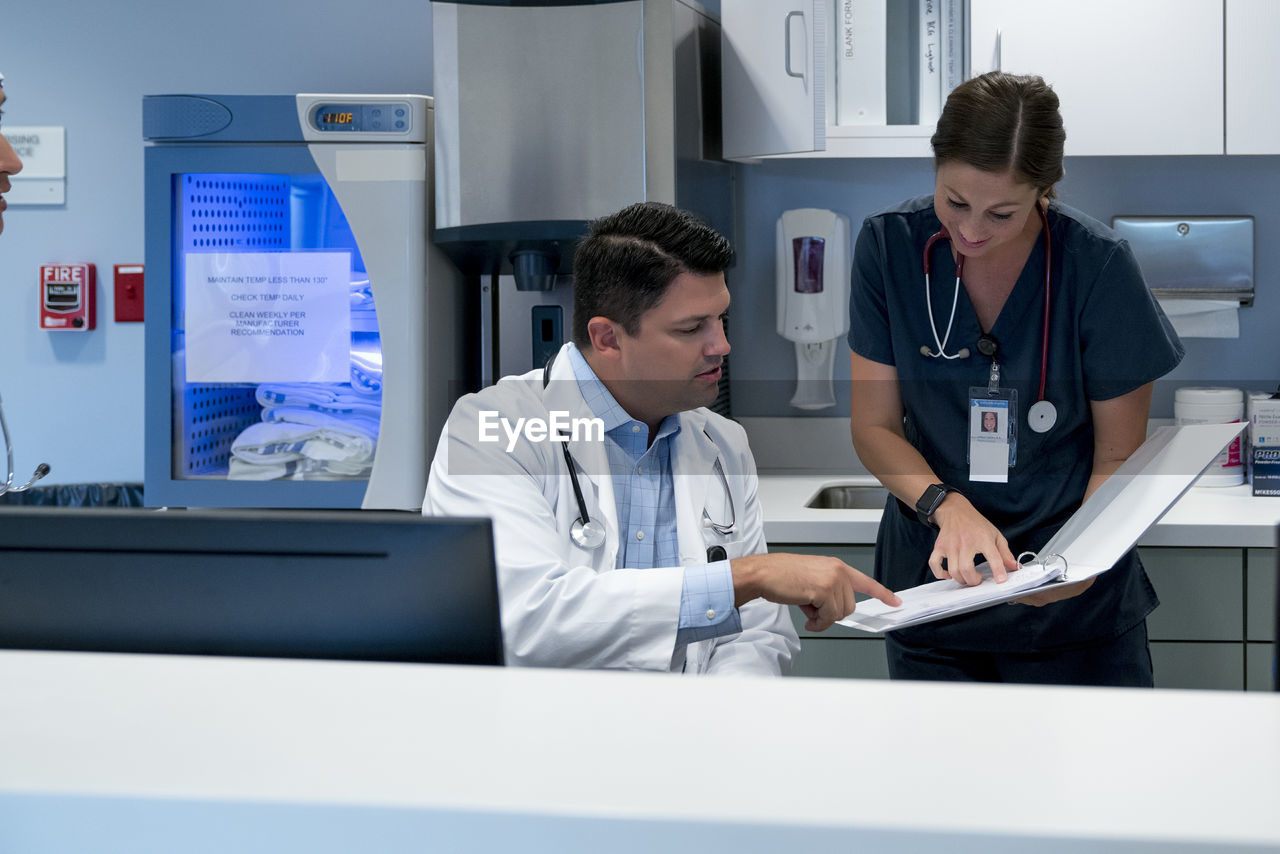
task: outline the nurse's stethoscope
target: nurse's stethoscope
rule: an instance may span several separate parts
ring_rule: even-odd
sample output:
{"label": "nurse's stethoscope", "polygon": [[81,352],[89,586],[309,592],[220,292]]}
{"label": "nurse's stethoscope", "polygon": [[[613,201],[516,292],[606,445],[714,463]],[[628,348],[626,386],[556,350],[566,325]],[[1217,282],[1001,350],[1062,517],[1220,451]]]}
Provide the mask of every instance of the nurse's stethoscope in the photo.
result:
{"label": "nurse's stethoscope", "polygon": [[[1048,220],[1043,206],[1037,203],[1036,208],[1041,220],[1045,240],[1044,281],[1044,298],[1041,361],[1037,402],[1030,407],[1027,415],[1029,425],[1033,431],[1040,433],[1049,431],[1056,422],[1056,408],[1045,396],[1049,332],[1051,285],[1051,259],[1052,245]],[[958,253],[952,304],[948,324],[944,334],[940,339],[934,322],[931,300],[931,252],[937,242],[951,240],[944,225],[926,241],[923,253],[923,266],[928,317],[937,350],[933,351],[925,344],[919,350],[925,357],[949,360],[968,358],[970,352],[968,348],[962,348],[952,354],[945,352],[954,320],[965,256]],[[980,354],[992,358],[994,366],[999,347],[998,341],[988,333],[983,333],[975,345]]]}
{"label": "nurse's stethoscope", "polygon": [[31,488],[34,483],[48,474],[50,470],[49,464],[43,463],[38,465],[32,477],[23,485],[16,487],[13,484],[15,474],[13,460],[13,447],[3,412],[2,404],[0,404],[0,432],[2,432],[6,449],[7,467],[7,473],[5,481],[0,484],[0,496],[11,492],[16,493],[23,492]]}
{"label": "nurse's stethoscope", "polygon": [[[570,538],[578,547],[588,550],[599,549],[604,543],[606,538],[604,525],[600,521],[590,518],[576,471],[575,463],[568,449],[568,441],[560,441],[579,513],[570,529]],[[727,524],[716,523],[712,518],[704,506],[702,524],[722,537],[733,533],[736,522],[736,510],[727,478],[718,458],[715,465],[724,483],[725,491],[730,503],[731,519]],[[724,559],[726,551],[720,546],[713,546],[708,549],[708,561]],[[543,388],[547,387],[555,357],[554,353],[543,369]],[[567,440],[567,436],[561,435],[561,440]],[[704,434],[711,438],[704,429]]]}

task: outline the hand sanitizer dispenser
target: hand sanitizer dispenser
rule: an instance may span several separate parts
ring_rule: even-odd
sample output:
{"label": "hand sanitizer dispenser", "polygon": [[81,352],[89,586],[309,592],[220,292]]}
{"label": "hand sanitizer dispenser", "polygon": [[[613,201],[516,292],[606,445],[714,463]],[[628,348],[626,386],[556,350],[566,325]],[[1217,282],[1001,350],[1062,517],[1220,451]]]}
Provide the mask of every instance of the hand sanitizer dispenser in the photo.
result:
{"label": "hand sanitizer dispenser", "polygon": [[795,343],[797,366],[797,387],[790,404],[799,409],[821,409],[835,405],[832,383],[834,356],[839,340],[848,331],[848,305],[851,270],[849,218],[829,210],[806,208],[785,211],[777,222],[777,333]]}

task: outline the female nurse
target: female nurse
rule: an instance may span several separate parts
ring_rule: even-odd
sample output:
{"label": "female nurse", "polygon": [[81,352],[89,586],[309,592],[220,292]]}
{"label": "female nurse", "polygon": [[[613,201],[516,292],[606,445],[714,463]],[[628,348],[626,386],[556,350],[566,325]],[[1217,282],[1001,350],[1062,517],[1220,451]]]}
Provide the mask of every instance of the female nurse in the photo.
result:
{"label": "female nurse", "polygon": [[[986,561],[998,583],[1017,567],[1016,553],[1037,551],[1077,508],[1144,441],[1153,381],[1178,365],[1184,349],[1148,290],[1129,246],[1099,221],[1054,200],[1054,185],[1062,178],[1065,135],[1057,96],[1042,79],[995,72],[967,81],[950,94],[932,139],[936,176],[934,192],[867,217],[856,242],[851,301],[852,437],[862,462],[892,493],[878,532],[875,578],[895,591],[947,577],[969,585],[981,581],[974,564]],[[1088,581],[1060,585],[1017,601],[888,634],[885,644],[892,678],[970,681],[1149,686],[1154,682],[1144,619],[1159,603],[1135,551],[1110,570]],[[981,429],[991,411],[1003,414],[994,433]]]}

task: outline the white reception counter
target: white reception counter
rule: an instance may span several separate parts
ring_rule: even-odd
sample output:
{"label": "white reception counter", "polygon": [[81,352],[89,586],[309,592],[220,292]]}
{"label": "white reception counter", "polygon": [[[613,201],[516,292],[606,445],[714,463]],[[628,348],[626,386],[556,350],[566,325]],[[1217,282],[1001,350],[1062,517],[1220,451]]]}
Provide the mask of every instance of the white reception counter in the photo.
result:
{"label": "white reception counter", "polygon": [[1280,694],[915,684],[849,680],[685,679],[665,675],[86,654],[0,652],[0,852],[402,852],[415,851],[591,852],[856,850],[877,852],[1280,851]]}

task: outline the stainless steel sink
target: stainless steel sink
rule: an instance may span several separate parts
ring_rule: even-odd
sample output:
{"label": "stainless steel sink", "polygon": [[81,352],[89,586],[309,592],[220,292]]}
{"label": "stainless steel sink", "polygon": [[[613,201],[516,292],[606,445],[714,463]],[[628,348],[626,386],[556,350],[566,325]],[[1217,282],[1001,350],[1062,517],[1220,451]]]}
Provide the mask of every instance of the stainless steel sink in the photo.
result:
{"label": "stainless steel sink", "polygon": [[805,507],[820,509],[883,509],[888,495],[887,489],[880,485],[846,485],[829,486],[822,488],[806,503]]}

